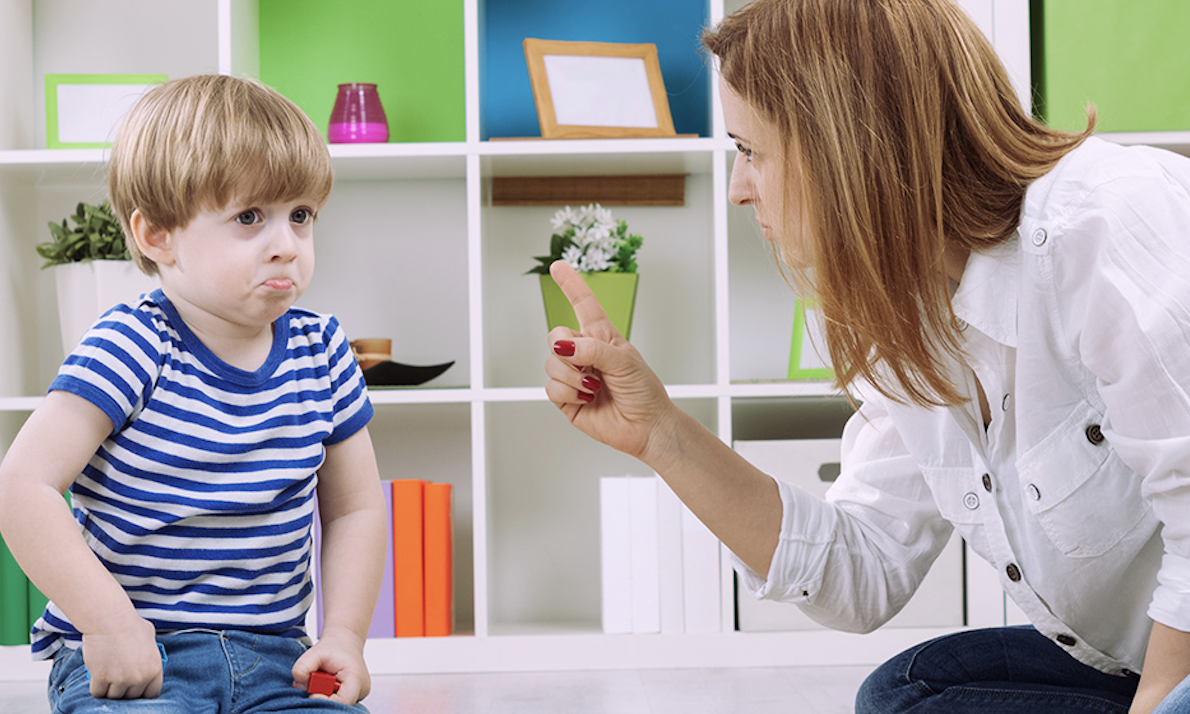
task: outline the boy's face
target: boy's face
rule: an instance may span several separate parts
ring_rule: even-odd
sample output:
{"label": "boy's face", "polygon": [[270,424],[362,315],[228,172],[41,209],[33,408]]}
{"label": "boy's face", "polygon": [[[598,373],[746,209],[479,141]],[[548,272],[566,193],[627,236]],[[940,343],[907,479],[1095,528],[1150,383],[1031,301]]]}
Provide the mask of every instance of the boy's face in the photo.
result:
{"label": "boy's face", "polygon": [[269,326],[298,300],[310,283],[315,263],[313,239],[314,207],[311,201],[300,199],[284,203],[254,204],[234,200],[222,209],[200,211],[185,227],[171,231],[168,239],[170,262],[160,266],[162,286],[188,323],[199,322],[210,328],[214,320],[229,328],[242,327],[252,330]]}

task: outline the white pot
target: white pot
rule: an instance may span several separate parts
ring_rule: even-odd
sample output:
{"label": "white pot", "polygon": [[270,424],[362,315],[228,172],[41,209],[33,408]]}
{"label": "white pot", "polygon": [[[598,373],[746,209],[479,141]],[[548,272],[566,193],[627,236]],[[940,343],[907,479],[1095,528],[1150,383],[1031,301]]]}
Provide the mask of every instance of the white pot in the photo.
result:
{"label": "white pot", "polygon": [[154,290],[157,286],[157,279],[142,273],[132,261],[110,260],[96,260],[82,263],[59,264],[49,269],[55,272],[56,288],[61,336],[65,355],[72,352],[84,334],[101,315],[115,305],[134,301],[142,294]]}

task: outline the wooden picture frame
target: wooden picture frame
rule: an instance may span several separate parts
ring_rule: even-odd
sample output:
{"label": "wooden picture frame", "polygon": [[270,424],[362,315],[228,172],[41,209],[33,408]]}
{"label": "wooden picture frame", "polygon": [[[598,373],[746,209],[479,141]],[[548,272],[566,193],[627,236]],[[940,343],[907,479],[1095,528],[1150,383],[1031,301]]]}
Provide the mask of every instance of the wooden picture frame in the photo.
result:
{"label": "wooden picture frame", "polygon": [[822,331],[822,322],[814,300],[798,299],[796,304],[788,372],[788,380],[829,380],[834,378],[834,373],[829,362],[829,355],[819,354],[819,348],[825,350],[825,337]]}
{"label": "wooden picture frame", "polygon": [[44,78],[46,110],[46,148],[109,148],[120,123],[134,103],[148,90],[167,81],[167,75],[161,74],[111,75],[99,74],[46,74]]}
{"label": "wooden picture frame", "polygon": [[542,136],[547,139],[670,137],[676,136],[660,69],[656,44],[642,44],[558,41],[526,38],[523,44]]}

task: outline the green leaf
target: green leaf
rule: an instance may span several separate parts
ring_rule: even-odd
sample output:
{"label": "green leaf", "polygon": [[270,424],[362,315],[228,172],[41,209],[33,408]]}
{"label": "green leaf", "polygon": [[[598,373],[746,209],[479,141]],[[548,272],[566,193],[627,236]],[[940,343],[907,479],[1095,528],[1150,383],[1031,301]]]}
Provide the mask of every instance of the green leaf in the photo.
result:
{"label": "green leaf", "polygon": [[109,201],[105,200],[97,206],[79,202],[74,211],[59,223],[48,222],[51,240],[36,246],[37,253],[47,261],[42,267],[64,263],[89,261],[94,259],[127,260],[131,258],[121,224],[114,215]]}

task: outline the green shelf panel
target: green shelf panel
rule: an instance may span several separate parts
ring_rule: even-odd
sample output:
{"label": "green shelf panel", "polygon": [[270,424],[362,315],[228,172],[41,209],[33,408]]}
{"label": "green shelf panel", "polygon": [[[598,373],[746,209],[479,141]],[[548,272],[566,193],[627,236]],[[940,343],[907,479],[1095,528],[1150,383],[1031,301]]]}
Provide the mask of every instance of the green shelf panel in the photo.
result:
{"label": "green shelf panel", "polygon": [[1073,130],[1085,128],[1087,103],[1094,103],[1098,112],[1098,131],[1173,131],[1190,129],[1190,40],[1186,39],[1190,22],[1190,3],[1182,0],[1032,0],[1031,9],[1033,52],[1033,73],[1037,87],[1038,112],[1051,126]]}

